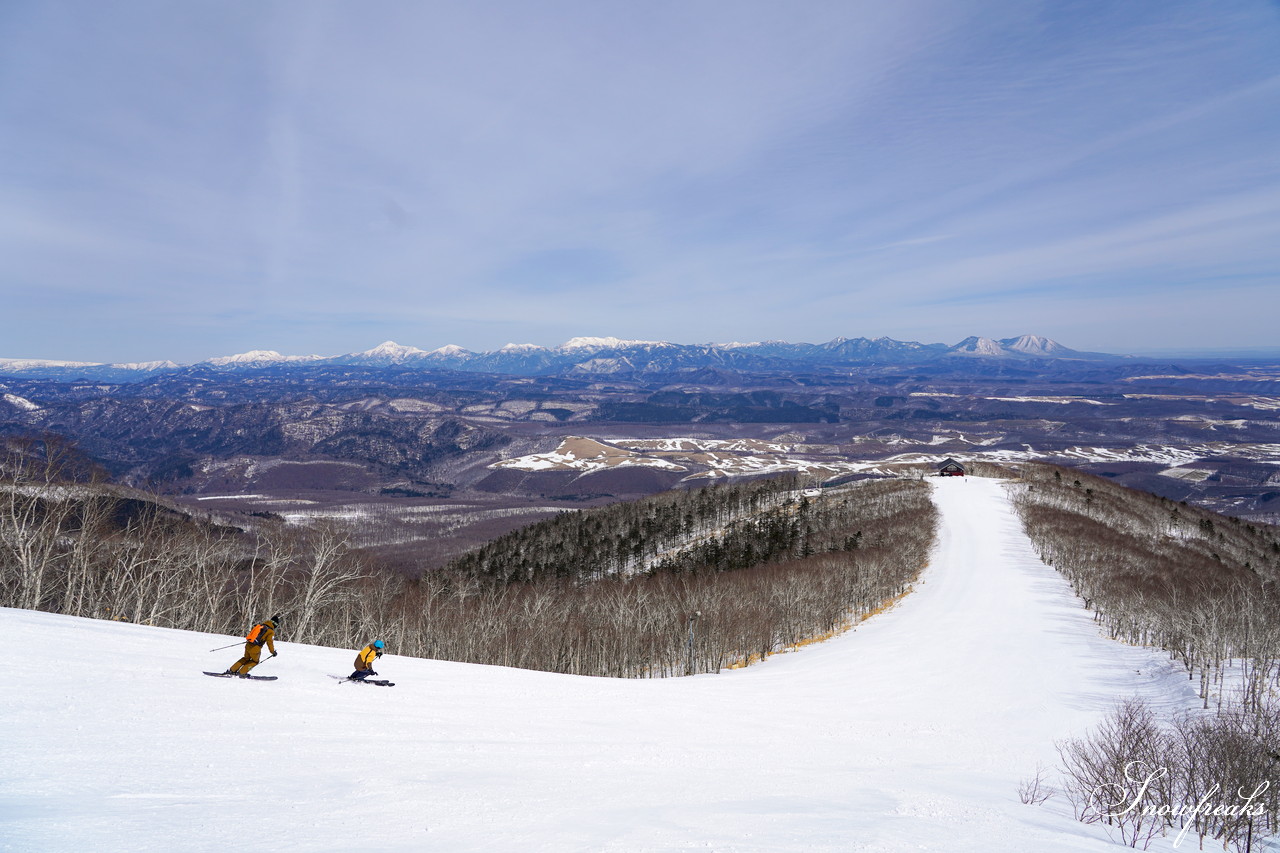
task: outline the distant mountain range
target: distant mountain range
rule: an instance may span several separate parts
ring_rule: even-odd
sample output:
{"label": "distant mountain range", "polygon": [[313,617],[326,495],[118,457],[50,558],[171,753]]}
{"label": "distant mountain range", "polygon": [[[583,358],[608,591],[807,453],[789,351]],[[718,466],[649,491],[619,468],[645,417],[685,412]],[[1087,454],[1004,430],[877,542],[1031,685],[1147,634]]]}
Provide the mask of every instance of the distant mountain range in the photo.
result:
{"label": "distant mountain range", "polygon": [[28,377],[129,381],[168,372],[202,370],[225,372],[256,370],[285,370],[340,366],[458,371],[510,375],[606,375],[677,372],[716,368],[753,371],[835,368],[879,364],[917,364],[952,358],[1046,360],[1114,360],[1122,356],[1076,351],[1043,336],[1026,335],[998,340],[971,335],[953,346],[899,341],[888,338],[838,338],[823,344],[793,343],[778,341],[692,345],[601,337],[579,337],[555,347],[511,343],[496,351],[474,352],[455,345],[425,350],[388,341],[366,351],[328,357],[284,355],[270,350],[255,350],[184,366],[171,361],[120,364],[0,358],[0,374]]}

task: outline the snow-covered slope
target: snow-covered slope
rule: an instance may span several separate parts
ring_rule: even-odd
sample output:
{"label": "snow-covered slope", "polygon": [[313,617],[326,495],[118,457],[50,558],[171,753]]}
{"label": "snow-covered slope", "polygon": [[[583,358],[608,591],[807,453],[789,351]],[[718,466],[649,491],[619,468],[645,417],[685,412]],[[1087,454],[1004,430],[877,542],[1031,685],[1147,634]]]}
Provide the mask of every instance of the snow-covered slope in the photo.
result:
{"label": "snow-covered slope", "polygon": [[99,367],[104,365],[96,362],[88,362],[57,360],[16,358],[0,358],[0,370],[8,372],[17,372],[41,368],[68,368]]}
{"label": "snow-covered slope", "polygon": [[0,400],[24,412],[34,411],[38,411],[41,407],[37,404],[23,397],[7,393],[0,394]]}
{"label": "snow-covered slope", "polygon": [[223,669],[238,651],[207,652],[235,639],[0,609],[0,721],[5,735],[0,777],[0,849],[41,851],[242,850],[267,845],[279,851],[737,851],[1112,851],[1101,829],[1075,823],[1059,799],[1037,808],[1017,802],[1016,784],[1055,757],[1053,741],[1087,729],[1120,696],[1139,694],[1165,705],[1190,702],[1186,681],[1157,653],[1105,641],[1059,577],[1035,558],[997,481],[955,478],[934,486],[944,520],[935,554],[918,588],[895,608],[839,638],[738,671],[681,679],[630,682],[388,657],[377,667],[397,688],[339,684],[326,675],[348,673],[353,652],[287,644],[259,670],[281,680],[259,683],[206,678],[200,669]]}

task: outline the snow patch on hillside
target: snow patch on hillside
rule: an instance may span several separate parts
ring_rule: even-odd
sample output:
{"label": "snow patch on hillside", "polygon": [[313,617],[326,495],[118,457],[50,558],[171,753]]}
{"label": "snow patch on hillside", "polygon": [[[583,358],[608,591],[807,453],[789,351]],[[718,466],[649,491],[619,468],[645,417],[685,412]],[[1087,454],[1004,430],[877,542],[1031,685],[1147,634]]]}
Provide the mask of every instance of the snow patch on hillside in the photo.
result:
{"label": "snow patch on hillside", "polygon": [[1189,468],[1177,468],[1175,467],[1162,470],[1158,472],[1160,475],[1175,479],[1198,483],[1202,482],[1215,473],[1214,471],[1209,469]]}
{"label": "snow patch on hillside", "polygon": [[1116,405],[1115,403],[1103,402],[1087,398],[1064,396],[1022,396],[1002,397],[992,396],[983,398],[991,401],[1014,402],[1032,402],[1061,404],[1080,403],[1098,406],[1105,406]]}
{"label": "snow patch on hillside", "polygon": [[36,411],[42,409],[39,405],[23,397],[13,394],[5,393],[0,398],[11,405],[23,411]]}
{"label": "snow patch on hillside", "polygon": [[566,437],[554,452],[533,454],[501,461],[490,465],[490,469],[512,469],[528,471],[570,471],[589,472],[627,466],[656,468],[662,470],[683,471],[688,469],[665,460],[632,452],[620,447],[581,437]]}
{"label": "snow patch on hillside", "polygon": [[773,442],[757,439],[731,439],[727,440],[685,437],[683,438],[651,439],[618,439],[614,443],[620,446],[640,451],[690,452],[715,451],[761,453],[785,453],[792,452],[796,449],[794,444]]}

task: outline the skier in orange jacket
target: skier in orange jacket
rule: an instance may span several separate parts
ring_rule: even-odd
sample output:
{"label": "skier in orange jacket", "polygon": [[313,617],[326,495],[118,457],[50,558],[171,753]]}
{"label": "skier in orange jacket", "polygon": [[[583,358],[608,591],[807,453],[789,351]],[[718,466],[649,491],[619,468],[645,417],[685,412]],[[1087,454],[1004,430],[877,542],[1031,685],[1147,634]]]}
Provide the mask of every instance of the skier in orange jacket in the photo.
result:
{"label": "skier in orange jacket", "polygon": [[362,649],[358,654],[355,660],[355,671],[348,678],[352,680],[361,681],[371,676],[378,675],[373,669],[373,663],[382,655],[386,644],[381,640],[376,640]]}
{"label": "skier in orange jacket", "polygon": [[250,670],[259,664],[264,644],[274,658],[277,654],[274,644],[274,634],[281,617],[277,614],[254,626],[247,635],[244,656],[227,670],[228,674],[244,677],[248,676]]}

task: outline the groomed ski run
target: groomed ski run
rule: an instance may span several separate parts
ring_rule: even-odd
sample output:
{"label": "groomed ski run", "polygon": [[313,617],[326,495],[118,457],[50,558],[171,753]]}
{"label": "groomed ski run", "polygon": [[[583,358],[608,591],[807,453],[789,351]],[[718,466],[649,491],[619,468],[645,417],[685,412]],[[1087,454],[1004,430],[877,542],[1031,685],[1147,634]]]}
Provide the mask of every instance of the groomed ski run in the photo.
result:
{"label": "groomed ski run", "polygon": [[998,481],[956,477],[933,485],[943,521],[933,558],[915,591],[892,610],[835,639],[736,672],[662,680],[610,680],[387,656],[400,686],[395,690],[336,689],[326,673],[347,663],[349,651],[283,643],[271,667],[281,680],[269,689],[213,681],[200,673],[217,636],[0,609],[0,641],[9,652],[0,665],[0,720],[6,734],[0,784],[0,846],[9,851],[251,850],[268,839],[273,850],[318,851],[668,851],[692,849],[740,853],[841,851],[1115,851],[1102,828],[1075,823],[1061,797],[1036,808],[1018,802],[1017,783],[1055,760],[1054,740],[1083,733],[1121,697],[1140,695],[1165,708],[1194,702],[1187,681],[1159,652],[1106,641],[1061,578],[1035,558]]}

